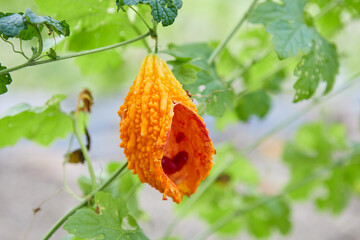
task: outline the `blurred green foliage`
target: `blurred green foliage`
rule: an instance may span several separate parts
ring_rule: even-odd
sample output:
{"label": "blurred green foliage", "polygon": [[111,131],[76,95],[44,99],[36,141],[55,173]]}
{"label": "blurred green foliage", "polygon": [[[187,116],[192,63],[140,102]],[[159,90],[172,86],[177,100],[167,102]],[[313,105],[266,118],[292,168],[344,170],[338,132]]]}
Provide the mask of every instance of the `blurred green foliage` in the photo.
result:
{"label": "blurred green foliage", "polygon": [[283,157],[291,172],[291,178],[288,185],[292,185],[300,181],[315,172],[325,168],[334,164],[340,165],[329,173],[325,178],[316,180],[297,190],[294,191],[289,195],[296,200],[301,200],[314,199],[315,204],[319,209],[326,210],[336,213],[340,213],[347,205],[352,195],[356,194],[360,179],[359,170],[360,172],[360,154],[358,146],[348,143],[345,126],[341,124],[326,125],[322,123],[313,123],[301,127],[296,134],[295,141],[287,144],[284,150]]}
{"label": "blurred green foliage", "polygon": [[0,117],[0,148],[9,145],[13,145],[22,138],[25,138],[46,146],[53,142],[57,138],[63,138],[73,131],[72,119],[69,115],[61,111],[60,106],[60,102],[66,97],[63,95],[57,95],[48,100],[44,106],[38,107],[32,107],[25,103],[17,105],[11,108]]}

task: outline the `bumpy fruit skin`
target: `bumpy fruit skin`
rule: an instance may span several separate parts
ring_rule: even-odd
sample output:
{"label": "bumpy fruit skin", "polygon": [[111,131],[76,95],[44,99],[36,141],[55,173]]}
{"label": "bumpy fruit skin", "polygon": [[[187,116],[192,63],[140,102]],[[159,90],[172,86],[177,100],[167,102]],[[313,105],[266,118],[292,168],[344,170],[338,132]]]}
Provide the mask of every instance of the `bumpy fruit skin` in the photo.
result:
{"label": "bumpy fruit skin", "polygon": [[[190,195],[195,193],[199,183],[208,176],[213,164],[212,155],[216,153],[203,120],[197,113],[196,107],[168,67],[156,54],[150,54],[144,60],[138,74],[125,99],[124,103],[117,112],[121,118],[120,125],[120,137],[122,141],[120,145],[123,149],[128,161],[128,168],[138,175],[141,182],[146,182],[164,194],[163,199],[169,196],[177,203],[181,202],[183,195]],[[181,164],[178,171],[165,173],[162,167],[162,160],[170,161],[176,157],[176,164]],[[179,154],[185,156],[179,160]]]}

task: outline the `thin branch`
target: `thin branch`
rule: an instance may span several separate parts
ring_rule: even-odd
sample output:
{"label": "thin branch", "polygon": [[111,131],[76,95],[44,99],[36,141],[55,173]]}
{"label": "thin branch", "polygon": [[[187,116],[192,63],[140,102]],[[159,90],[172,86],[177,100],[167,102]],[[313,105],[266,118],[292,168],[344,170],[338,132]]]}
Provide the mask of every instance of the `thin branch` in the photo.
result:
{"label": "thin branch", "polygon": [[214,50],[210,56],[207,62],[209,65],[212,64],[217,56],[224,48],[235,34],[243,24],[248,17],[251,12],[256,5],[258,1],[259,0],[253,0],[253,1],[249,8],[237,24],[233,29],[227,36]]}
{"label": "thin branch", "polygon": [[149,30],[150,32],[152,29],[149,25],[145,20],[136,9],[131,6],[128,7],[131,8],[140,18],[147,27]]}
{"label": "thin branch", "polygon": [[4,41],[12,46],[13,53],[14,52],[20,54],[27,59],[29,59],[22,50],[22,42],[20,38],[20,47],[21,51],[17,51],[15,48],[15,47],[12,42],[9,41],[4,38],[0,35],[0,38]]}
{"label": "thin branch", "polygon": [[[247,155],[259,146],[264,140],[300,119],[306,113],[313,109],[315,107],[336,96],[346,90],[351,88],[360,82],[356,80],[360,75],[360,71],[350,77],[348,81],[341,87],[336,91],[332,93],[314,100],[307,106],[288,118],[278,124],[272,128],[267,132],[243,150],[241,152],[242,155]],[[210,175],[200,186],[198,190],[196,195],[193,196],[176,216],[170,224],[167,229],[164,236],[169,236],[180,221],[182,216],[186,215],[193,205],[207,189],[218,177],[222,173],[219,171]],[[222,168],[225,167],[224,169],[234,162],[232,161],[227,162],[226,166],[222,166]]]}
{"label": "thin branch", "polygon": [[133,39],[125,41],[115,44],[103,47],[90,50],[83,51],[76,53],[63,56],[59,56],[55,59],[48,59],[40,61],[29,61],[23,64],[10,68],[0,71],[0,75],[2,75],[10,72],[17,71],[17,70],[31,66],[39,65],[63,60],[91,54],[109,50],[129,44],[135,42],[144,38],[152,34],[151,33],[150,31],[146,33]]}
{"label": "thin branch", "polygon": [[98,188],[90,194],[88,195],[86,199],[71,210],[56,223],[46,235],[43,239],[43,240],[47,240],[64,224],[68,218],[72,215],[79,209],[87,205],[89,200],[93,198],[96,192],[102,191],[104,189],[111,183],[126,169],[127,163],[126,163],[120,168],[107,180]]}

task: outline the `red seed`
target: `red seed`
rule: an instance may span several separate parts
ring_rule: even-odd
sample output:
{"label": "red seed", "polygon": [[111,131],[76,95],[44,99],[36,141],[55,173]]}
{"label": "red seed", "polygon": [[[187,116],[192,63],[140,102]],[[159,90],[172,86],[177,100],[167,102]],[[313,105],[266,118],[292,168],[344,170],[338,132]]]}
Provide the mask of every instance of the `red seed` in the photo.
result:
{"label": "red seed", "polygon": [[180,152],[174,157],[173,161],[177,168],[177,171],[180,171],[183,167],[187,161],[188,159],[188,153],[186,151],[182,151]]}
{"label": "red seed", "polygon": [[163,170],[165,173],[166,174],[171,174],[177,172],[175,171],[179,171],[177,169],[177,165],[173,162],[173,160],[165,156],[163,156],[162,161],[162,166]]}

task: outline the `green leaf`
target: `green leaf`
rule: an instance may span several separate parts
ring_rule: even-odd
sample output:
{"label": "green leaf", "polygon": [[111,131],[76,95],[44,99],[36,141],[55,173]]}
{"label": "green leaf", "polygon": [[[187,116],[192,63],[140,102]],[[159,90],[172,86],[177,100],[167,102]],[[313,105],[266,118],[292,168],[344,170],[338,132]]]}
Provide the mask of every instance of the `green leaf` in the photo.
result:
{"label": "green leaf", "polygon": [[269,95],[264,91],[262,90],[258,90],[241,96],[237,102],[235,109],[237,115],[239,119],[243,121],[247,121],[249,120],[251,116],[257,116],[260,118],[264,118],[270,109],[271,105],[271,99]]}
{"label": "green leaf", "polygon": [[77,237],[84,238],[95,238],[100,237],[105,240],[122,239],[148,239],[144,234],[132,216],[128,214],[128,212],[125,201],[120,198],[114,199],[110,193],[98,192],[95,195],[95,201],[99,209],[99,214],[90,209],[83,209],[77,210],[75,214],[70,217],[63,227],[67,232],[73,234]]}
{"label": "green leaf", "polygon": [[[30,40],[37,36],[35,28],[33,25],[30,25],[28,24],[26,29],[21,30],[20,34],[17,36],[22,40]],[[43,28],[43,26],[41,25],[39,25],[39,31],[41,32]]]}
{"label": "green leaf", "polygon": [[303,10],[307,0],[283,0],[284,4],[282,5],[272,2],[266,2],[259,4],[255,10],[250,14],[249,21],[253,23],[260,23],[266,26],[268,32],[274,35],[273,41],[277,53],[280,59],[288,58],[297,54],[300,50],[305,54],[311,50],[314,30],[306,25],[303,15]]}
{"label": "green leaf", "polygon": [[60,240],[86,240],[88,239],[80,238],[79,238],[73,235],[68,235],[64,237]]}
{"label": "green leaf", "polygon": [[40,31],[43,29],[43,26],[46,26],[51,32],[54,31],[60,35],[68,36],[70,32],[69,29],[69,25],[64,21],[60,22],[52,18],[47,16],[43,17],[42,16],[38,16],[33,12],[29,9],[26,9],[26,14],[21,13],[17,13],[9,15],[7,14],[1,14],[0,21],[0,34],[3,34],[5,38],[12,37],[18,37],[23,40],[31,40],[36,34],[34,26],[38,27]]}
{"label": "green leaf", "polygon": [[296,68],[294,74],[299,77],[294,86],[296,93],[294,98],[294,102],[300,101],[304,99],[309,99],[315,92],[320,82],[323,81],[327,83],[327,86],[324,94],[328,93],[332,88],[335,82],[335,76],[338,74],[339,64],[336,51],[335,46],[329,43],[323,38],[319,34],[318,37],[315,41],[315,43],[310,53],[304,56]]}
{"label": "green leaf", "polygon": [[53,31],[54,31],[60,35],[67,36],[69,36],[70,33],[69,26],[65,21],[60,22],[50,17],[46,16],[44,17],[36,15],[36,14],[29,9],[26,9],[25,16],[28,17],[30,22],[34,24],[43,24],[47,27]]}
{"label": "green leaf", "polygon": [[150,5],[152,9],[151,14],[152,15],[154,20],[159,23],[161,22],[164,27],[173,24],[174,21],[177,16],[178,11],[182,6],[182,0],[116,0],[116,4],[118,7],[118,11],[120,7],[124,11],[123,6],[127,5],[129,6],[133,5],[137,5],[140,3],[148,4]]}
{"label": "green leaf", "polygon": [[277,21],[271,23],[267,28],[268,32],[274,35],[273,42],[275,46],[275,49],[280,59],[284,59],[296,55],[300,50],[304,55],[310,52],[312,45],[312,41],[314,33],[314,29],[310,28],[303,23],[298,21],[293,22],[287,21]]}
{"label": "green leaf", "polygon": [[61,111],[60,106],[60,102],[65,99],[65,95],[55,95],[41,107],[32,107],[27,104],[19,104],[10,109],[0,117],[0,148],[9,145],[13,145],[22,138],[28,139],[45,146],[50,144],[57,138],[62,138],[66,137],[68,133],[73,131],[72,121],[69,115]]}
{"label": "green leaf", "polygon": [[[6,86],[7,85],[9,85],[12,81],[12,79],[9,73],[5,74],[0,75],[0,95],[6,93],[8,90]],[[4,67],[6,66],[1,66],[1,62],[0,65],[0,71],[8,68]]]}
{"label": "green leaf", "polygon": [[217,117],[221,117],[227,109],[232,109],[234,100],[234,93],[228,84],[223,81],[218,75],[215,68],[215,65],[210,65],[206,62],[214,49],[205,43],[193,43],[195,44],[175,45],[169,45],[169,50],[164,51],[177,59],[168,63],[172,64],[175,62],[189,62],[192,66],[197,68],[198,72],[196,81],[192,83],[183,85],[184,89],[189,91],[197,100],[200,104],[199,109],[203,103],[207,114]]}
{"label": "green leaf", "polygon": [[174,66],[172,70],[172,71],[174,75],[180,83],[185,84],[190,84],[194,83],[197,79],[197,75],[200,70],[199,68],[194,65],[190,63],[184,63],[179,61],[176,61],[172,62],[168,62]]}
{"label": "green leaf", "polygon": [[85,196],[89,195],[92,191],[92,185],[91,180],[87,177],[83,175],[79,177],[77,181],[79,187],[83,193],[83,196]]}
{"label": "green leaf", "polygon": [[180,0],[149,0],[149,3],[152,8],[152,9],[151,13],[155,21],[159,23],[161,22],[164,27],[172,24],[177,16],[178,8],[179,10],[182,6],[182,1]]}
{"label": "green leaf", "polygon": [[1,17],[0,20],[0,34],[3,34],[7,36],[8,37],[14,37],[18,35],[22,31],[20,30],[26,29],[25,20],[23,16],[17,13],[14,13],[14,14],[7,16]]}

